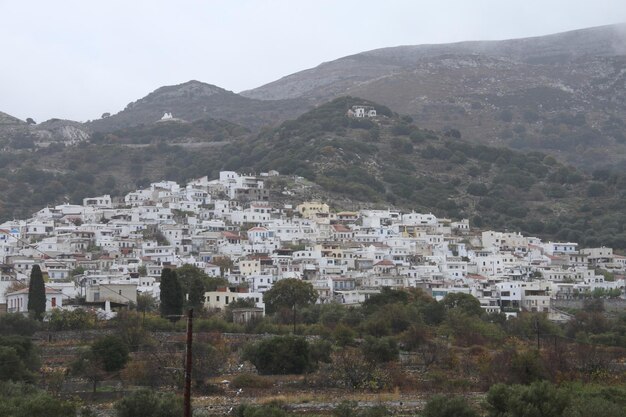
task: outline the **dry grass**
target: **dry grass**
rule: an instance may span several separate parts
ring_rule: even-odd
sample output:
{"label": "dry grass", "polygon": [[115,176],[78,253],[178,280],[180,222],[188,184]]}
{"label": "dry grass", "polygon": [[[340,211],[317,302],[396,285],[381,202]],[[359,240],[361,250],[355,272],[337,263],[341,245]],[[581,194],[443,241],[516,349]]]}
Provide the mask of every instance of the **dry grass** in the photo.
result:
{"label": "dry grass", "polygon": [[276,395],[265,396],[259,399],[259,403],[264,404],[275,402],[280,402],[288,404],[326,403],[332,403],[346,400],[368,402],[380,402],[399,401],[402,397],[400,390],[396,388],[393,392],[381,392],[377,393],[367,392],[356,392],[336,390],[320,392],[304,392],[284,393]]}

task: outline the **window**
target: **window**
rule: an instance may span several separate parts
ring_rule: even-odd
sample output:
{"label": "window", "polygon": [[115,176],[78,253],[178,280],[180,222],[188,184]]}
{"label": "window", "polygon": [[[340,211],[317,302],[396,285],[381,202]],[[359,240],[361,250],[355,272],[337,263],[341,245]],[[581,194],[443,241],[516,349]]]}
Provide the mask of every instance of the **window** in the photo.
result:
{"label": "window", "polygon": [[56,307],[56,297],[52,297],[51,300],[51,307],[54,308]]}

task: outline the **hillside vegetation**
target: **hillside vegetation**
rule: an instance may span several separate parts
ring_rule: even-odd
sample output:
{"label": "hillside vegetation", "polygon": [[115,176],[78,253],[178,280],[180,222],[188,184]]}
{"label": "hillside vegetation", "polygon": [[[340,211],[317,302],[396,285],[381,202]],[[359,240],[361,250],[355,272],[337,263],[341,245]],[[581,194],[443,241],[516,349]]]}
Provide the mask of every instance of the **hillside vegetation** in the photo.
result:
{"label": "hillside vegetation", "polygon": [[[386,107],[359,98],[343,97],[320,106],[296,119],[255,135],[230,122],[208,120],[186,123],[168,122],[129,128],[106,134],[93,134],[91,139],[76,146],[51,145],[44,149],[15,149],[0,156],[0,187],[3,191],[0,201],[1,219],[24,218],[47,204],[66,201],[78,203],[84,197],[107,193],[117,196],[161,179],[180,181],[202,176],[217,177],[220,170],[261,171],[276,169],[282,173],[302,176],[318,185],[316,196],[332,202],[336,209],[363,207],[395,207],[435,213],[457,219],[467,217],[475,226],[518,231],[550,239],[574,241],[590,246],[604,245],[626,249],[626,213],[623,209],[626,199],[626,174],[599,169],[589,174],[559,163],[553,157],[537,152],[526,153],[503,148],[474,144],[464,139],[463,132],[455,129],[436,132],[419,128],[410,116],[399,116]],[[372,119],[347,118],[346,111],[355,103],[377,107],[379,117]],[[277,181],[274,190],[279,197],[286,182]]]}
{"label": "hillside vegetation", "polygon": [[[348,206],[351,201],[372,203],[379,206],[391,205],[442,214],[454,218],[469,217],[476,226],[514,230],[555,239],[577,241],[589,245],[601,244],[618,247],[626,247],[624,226],[626,217],[621,209],[626,201],[626,175],[605,170],[596,170],[590,176],[572,167],[560,164],[553,157],[537,152],[525,153],[508,149],[473,144],[463,139],[460,131],[453,129],[438,134],[417,128],[410,117],[393,115],[386,108],[364,100],[344,97],[323,105],[293,121],[285,122],[277,129],[260,135],[248,145],[253,149],[233,157],[226,164],[233,169],[252,167],[258,170],[272,169],[304,176],[334,194],[332,200]],[[375,105],[390,116],[358,120],[346,117],[346,109],[355,104]]]}

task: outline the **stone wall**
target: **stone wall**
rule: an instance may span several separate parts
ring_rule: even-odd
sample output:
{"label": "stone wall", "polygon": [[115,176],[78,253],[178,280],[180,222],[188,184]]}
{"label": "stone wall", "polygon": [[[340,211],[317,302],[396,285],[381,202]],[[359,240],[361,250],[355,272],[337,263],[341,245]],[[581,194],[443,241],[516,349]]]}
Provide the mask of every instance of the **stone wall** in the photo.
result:
{"label": "stone wall", "polygon": [[[596,300],[572,299],[567,300],[552,300],[551,305],[556,308],[561,309],[583,309],[587,300],[588,303]],[[610,312],[619,312],[626,311],[626,300],[618,299],[602,299],[605,311]]]}
{"label": "stone wall", "polygon": [[[79,330],[57,331],[42,331],[35,333],[34,338],[43,342],[46,341],[56,342],[60,341],[81,340],[86,342],[90,342],[105,335],[115,334],[115,329],[96,329],[92,330]],[[233,333],[203,332],[194,332],[194,337],[203,338],[217,335],[223,339],[230,341],[244,342],[262,339],[273,335],[259,334]],[[152,336],[159,341],[177,341],[186,342],[185,332],[151,332]]]}

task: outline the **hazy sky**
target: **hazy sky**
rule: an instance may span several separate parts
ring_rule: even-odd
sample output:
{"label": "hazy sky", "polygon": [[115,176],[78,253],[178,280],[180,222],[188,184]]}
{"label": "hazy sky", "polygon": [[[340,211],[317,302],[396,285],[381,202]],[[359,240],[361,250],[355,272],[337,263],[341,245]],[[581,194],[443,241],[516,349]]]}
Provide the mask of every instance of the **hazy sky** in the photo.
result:
{"label": "hazy sky", "polygon": [[107,0],[54,1],[0,0],[0,110],[23,119],[32,117],[39,122],[53,117],[80,120],[99,118],[103,112],[117,113],[128,104],[161,86],[181,83],[193,79],[213,84],[236,92],[256,87],[292,73],[350,54],[387,46],[535,36],[626,21],[626,0],[351,0],[222,0],[175,0],[171,1]]}

